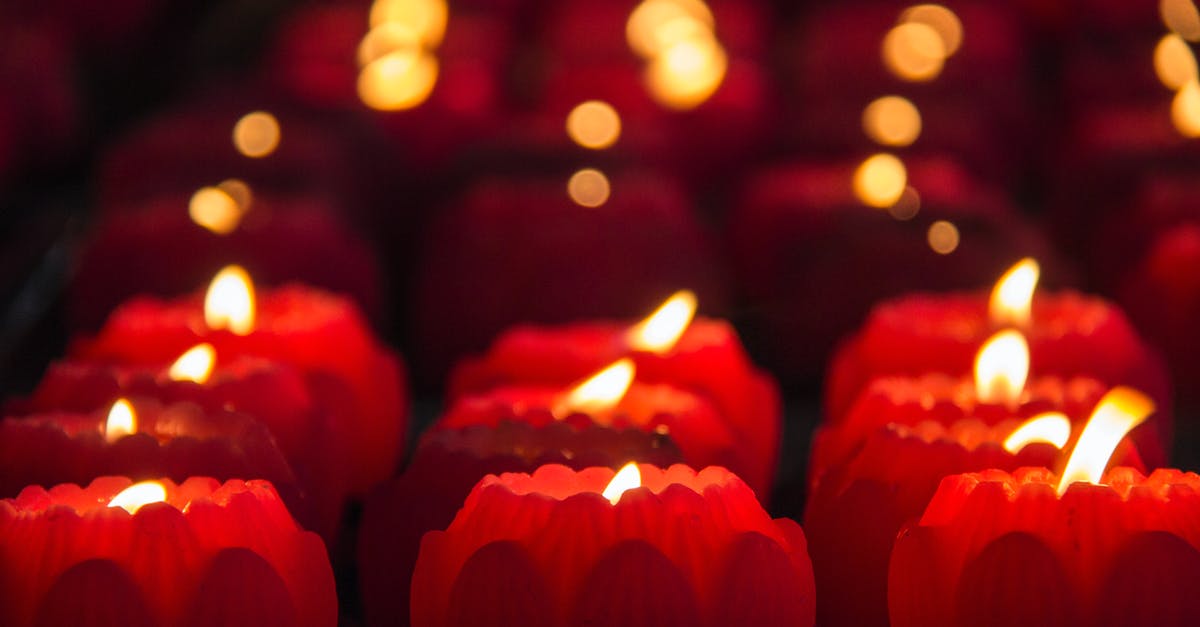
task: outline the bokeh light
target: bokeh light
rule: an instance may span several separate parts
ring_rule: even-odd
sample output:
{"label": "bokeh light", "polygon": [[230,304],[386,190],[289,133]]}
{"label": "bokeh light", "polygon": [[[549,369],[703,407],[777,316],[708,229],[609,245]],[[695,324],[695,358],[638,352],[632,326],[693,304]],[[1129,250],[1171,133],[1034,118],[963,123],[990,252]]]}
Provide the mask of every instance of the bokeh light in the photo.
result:
{"label": "bokeh light", "polygon": [[932,223],[927,232],[927,242],[931,249],[938,254],[947,255],[952,253],[956,250],[960,243],[960,234],[958,228],[951,222],[944,220],[939,220]]}
{"label": "bokeh light", "polygon": [[922,121],[920,113],[916,106],[909,100],[900,96],[883,96],[870,103],[863,112],[862,121],[864,132],[876,143],[887,146],[899,147],[911,145],[919,137],[922,127]]}
{"label": "bokeh light", "polygon": [[906,22],[893,27],[885,37],[882,49],[882,55],[885,66],[897,77],[903,80],[913,82],[925,82],[933,80],[941,73],[947,53],[945,44],[937,31],[927,24],[912,22]]}
{"label": "bokeh light", "polygon": [[579,205],[590,208],[600,207],[608,201],[611,191],[610,183],[607,178],[601,171],[590,168],[586,168],[576,172],[570,177],[567,187],[568,194],[573,201]]}
{"label": "bokeh light", "polygon": [[410,109],[424,103],[433,91],[438,75],[438,62],[432,54],[418,50],[403,50],[389,53],[373,61],[364,67],[359,76],[357,86],[360,99],[370,108],[383,111],[394,111]]}
{"label": "bokeh light", "polygon": [[257,111],[246,114],[238,120],[233,129],[233,142],[237,150],[243,155],[254,158],[260,158],[270,155],[276,148],[280,142],[281,134],[280,126],[277,120],[271,113],[263,111]]}
{"label": "bokeh light", "polygon": [[566,128],[569,137],[580,146],[591,149],[602,149],[612,146],[620,136],[621,122],[618,112],[609,104],[598,100],[588,100],[574,107],[567,117]]}
{"label": "bokeh light", "polygon": [[895,156],[887,153],[879,153],[868,158],[858,167],[854,175],[853,186],[856,197],[866,205],[877,208],[885,209],[895,204],[901,197],[907,186],[907,171],[902,161]]}

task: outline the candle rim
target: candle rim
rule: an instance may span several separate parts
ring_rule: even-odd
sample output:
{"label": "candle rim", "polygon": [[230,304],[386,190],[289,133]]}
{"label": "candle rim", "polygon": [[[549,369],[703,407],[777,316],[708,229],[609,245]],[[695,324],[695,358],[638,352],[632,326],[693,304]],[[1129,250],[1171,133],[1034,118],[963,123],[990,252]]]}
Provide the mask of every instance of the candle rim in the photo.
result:
{"label": "candle rim", "polygon": [[[119,507],[109,507],[109,502],[124,489],[140,482],[125,476],[103,476],[95,478],[85,486],[74,483],[61,483],[47,488],[36,484],[25,487],[16,497],[0,499],[0,507],[19,518],[41,518],[58,516],[62,512],[69,512],[80,518],[98,518],[108,516],[126,516],[131,518],[141,516],[143,512],[162,508],[156,503],[148,504],[132,514]],[[193,505],[206,504],[224,508],[242,498],[251,497],[260,503],[274,502],[282,506],[282,502],[273,485],[265,479],[242,480],[232,479],[222,482],[210,477],[191,477],[178,484],[166,476],[149,480],[162,484],[167,496],[163,503],[178,514],[187,517]]]}

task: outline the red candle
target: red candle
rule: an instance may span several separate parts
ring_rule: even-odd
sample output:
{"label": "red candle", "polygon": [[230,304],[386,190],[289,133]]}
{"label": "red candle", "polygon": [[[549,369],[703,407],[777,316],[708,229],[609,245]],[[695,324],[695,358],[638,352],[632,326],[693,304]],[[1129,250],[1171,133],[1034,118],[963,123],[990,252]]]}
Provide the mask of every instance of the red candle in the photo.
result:
{"label": "red candle", "polygon": [[211,277],[212,269],[237,261],[254,270],[256,279],[269,284],[293,280],[349,296],[375,321],[383,318],[383,287],[379,261],[369,242],[351,229],[330,204],[306,198],[281,196],[254,190],[241,180],[228,180],[210,187],[188,190],[186,195],[157,196],[152,200],[99,218],[75,259],[68,304],[72,322],[76,328],[95,330],[114,307],[138,293],[168,296],[184,293]]}
{"label": "red candle", "polygon": [[[725,320],[701,319],[688,323],[694,303],[688,308],[689,297],[681,293],[669,300],[660,310],[638,325],[607,320],[555,326],[522,326],[513,328],[500,335],[484,355],[461,363],[452,375],[449,386],[451,399],[470,393],[510,384],[544,384],[565,386],[628,354],[635,361],[639,382],[668,384],[709,398],[721,413],[740,448],[728,466],[764,499],[769,496],[774,479],[781,426],[781,406],[776,383],[754,366],[732,327]],[[649,341],[648,330],[665,340],[659,344]],[[672,322],[669,317],[686,312]]]}
{"label": "red candle", "polygon": [[[994,468],[1013,470],[1025,466],[1058,466],[1059,449],[1069,443],[1073,423],[1082,424],[1099,394],[1099,384],[1088,380],[1036,382],[1028,388],[1026,401],[1017,407],[974,402],[974,390],[964,390],[944,378],[928,377],[914,380],[883,379],[870,388],[875,402],[867,402],[879,416],[873,428],[864,430],[846,454],[825,469],[810,496],[805,512],[805,528],[810,541],[815,576],[822,595],[818,609],[821,625],[887,625],[887,571],[893,540],[906,522],[920,516],[942,479],[948,475]],[[827,426],[816,443],[818,449],[831,446],[851,424]],[[1126,443],[1117,460],[1128,465],[1142,465],[1134,448]],[[1080,402],[1090,400],[1085,413]],[[894,405],[886,406],[883,399],[893,399]]]}
{"label": "red candle", "polygon": [[292,471],[266,427],[245,415],[223,410],[207,411],[191,403],[163,404],[145,398],[121,399],[97,411],[81,413],[59,411],[0,420],[0,497],[14,497],[28,485],[85,484],[98,476],[119,475],[139,480],[166,476],[180,482],[190,476],[211,476],[223,479],[249,477],[270,480],[291,503],[299,503],[300,494]]}
{"label": "red candle", "polygon": [[978,473],[946,477],[919,521],[898,536],[889,567],[889,612],[893,626],[930,626],[966,624],[1183,625],[1195,620],[1188,610],[1196,605],[1186,583],[1200,573],[1200,553],[1194,548],[1200,536],[1197,514],[1197,477],[1174,470],[1159,470],[1148,480],[1134,469],[1122,468],[1102,477],[1115,448],[1126,434],[1154,410],[1151,399],[1125,387],[1110,392],[1081,431],[1060,476],[1044,468],[1023,468],[1012,474],[993,469]]}
{"label": "red candle", "polygon": [[413,580],[412,624],[417,627],[474,624],[483,618],[508,624],[551,625],[733,625],[737,624],[812,625],[814,593],[803,533],[795,523],[786,519],[772,520],[741,481],[724,469],[712,467],[698,473],[682,464],[663,469],[629,464],[616,482],[611,468],[589,468],[578,473],[557,465],[545,465],[532,474],[488,475],[475,488],[447,530],[431,532],[423,540]]}
{"label": "red candle", "polygon": [[[528,180],[485,180],[474,185],[430,223],[418,264],[423,269],[414,287],[412,331],[416,363],[422,364],[421,374],[438,383],[457,360],[477,350],[512,325],[528,322],[554,324],[595,317],[623,317],[639,311],[678,286],[688,286],[718,312],[728,300],[713,235],[701,226],[683,190],[669,179],[636,174],[606,177],[607,187],[593,174],[595,196],[580,198],[590,203],[608,199],[601,207],[580,206],[569,197],[568,176]],[[608,353],[558,383],[567,383],[618,358]]]}
{"label": "red candle", "polygon": [[[964,289],[988,281],[1018,254],[1046,259],[1050,248],[1043,235],[1023,218],[1000,193],[981,183],[956,161],[934,155],[905,155],[899,171],[891,168],[896,162],[865,155],[855,161],[793,162],[759,170],[743,185],[729,224],[734,269],[740,286],[754,304],[747,318],[747,337],[763,339],[751,345],[784,384],[819,380],[838,340],[850,333],[878,301],[911,291]],[[864,198],[876,202],[884,192],[900,194],[894,205],[877,209],[864,205]],[[883,180],[897,173],[906,187],[871,184],[879,179],[857,174],[874,171]],[[957,239],[931,240],[935,223],[944,232],[959,234]]]}
{"label": "red candle", "polygon": [[440,423],[424,435],[405,473],[374,492],[365,504],[359,533],[358,560],[359,584],[368,625],[409,625],[409,595],[412,574],[422,536],[429,531],[446,529],[474,486],[484,475],[511,472],[531,473],[544,464],[561,464],[577,470],[592,466],[617,468],[632,458],[663,467],[684,460],[668,436],[652,431],[601,425],[579,412],[556,421],[548,410],[528,408],[519,412],[509,404],[507,413],[497,405],[485,405],[478,412],[490,414],[485,424],[473,424],[452,428]]}
{"label": "red candle", "polygon": [[[1108,386],[1124,385],[1143,390],[1152,396],[1159,408],[1155,421],[1139,431],[1134,438],[1151,467],[1162,463],[1171,428],[1170,389],[1165,370],[1157,355],[1144,343],[1120,309],[1103,300],[1070,292],[1032,294],[1037,281],[1036,264],[1027,259],[1011,269],[993,292],[991,297],[978,293],[913,294],[877,305],[863,326],[834,355],[827,383],[825,407],[827,420],[835,423],[844,417],[853,399],[873,378],[891,375],[917,376],[931,371],[963,376],[971,371],[975,350],[998,328],[1017,325],[1028,338],[1033,376],[1054,375],[1066,378],[1082,376],[1096,379]],[[1005,305],[1004,294],[1010,293],[1017,299]]]}
{"label": "red candle", "polygon": [[[218,355],[209,343],[192,348],[172,364],[159,367],[97,363],[70,360],[52,363],[29,398],[9,405],[18,414],[60,411],[85,413],[110,406],[115,398],[155,399],[165,404],[184,403],[196,405],[211,414],[237,411],[264,425],[294,471],[305,498],[301,504],[288,499],[290,509],[310,529],[318,530],[329,542],[335,537],[347,495],[347,468],[351,465],[347,432],[342,426],[353,419],[344,401],[345,389],[287,364],[244,355],[231,357]],[[191,475],[271,478],[282,491],[281,483],[271,477],[248,473],[223,475],[215,471],[201,469],[180,475],[163,471],[151,472],[149,476],[187,477]],[[139,477],[118,468],[81,478],[21,482],[18,488],[35,482],[44,485],[68,481],[81,483],[105,473]]]}
{"label": "red candle", "polygon": [[1200,476],[1171,469],[1157,469],[1147,478],[1131,468],[1117,468],[1107,475],[1104,486],[1074,483],[1061,496],[1055,492],[1060,477],[1043,468],[1026,468],[1011,474],[997,470],[946,477],[919,521],[898,537],[890,565],[889,598],[891,624],[896,627],[938,627],[956,625],[1136,625],[1181,626],[1194,624],[1200,608],[1192,585],[1200,575]]}
{"label": "red candle", "polygon": [[224,484],[208,478],[191,478],[179,485],[167,480],[134,484],[125,477],[102,477],[83,488],[67,483],[48,490],[35,486],[25,489],[17,498],[0,501],[0,622],[14,627],[88,625],[92,624],[205,626],[271,624],[331,627],[337,623],[337,606],[331,569],[321,539],[297,526],[268,481],[230,481]]}
{"label": "red candle", "polygon": [[217,354],[231,359],[246,355],[289,364],[304,373],[306,378],[322,386],[323,392],[349,410],[336,428],[347,435],[349,459],[353,459],[347,478],[351,493],[362,493],[394,472],[403,449],[408,412],[402,365],[397,356],[379,343],[355,305],[343,298],[295,284],[277,288],[255,297],[248,278],[240,268],[228,268],[217,276],[207,294],[165,301],[143,296],[117,308],[97,336],[77,342],[71,352],[75,359],[160,368],[201,342],[213,346]]}

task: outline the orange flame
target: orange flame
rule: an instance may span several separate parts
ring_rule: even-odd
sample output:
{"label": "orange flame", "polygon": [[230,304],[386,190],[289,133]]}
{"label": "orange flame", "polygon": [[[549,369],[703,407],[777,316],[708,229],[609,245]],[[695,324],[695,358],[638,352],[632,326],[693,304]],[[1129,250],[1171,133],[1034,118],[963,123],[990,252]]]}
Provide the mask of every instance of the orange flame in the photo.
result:
{"label": "orange flame", "polygon": [[1024,336],[1018,331],[1009,329],[997,333],[987,340],[978,352],[974,367],[974,374],[976,393],[978,400],[985,403],[1003,403],[1011,406],[1017,403],[1024,389],[1030,366],[1029,348]]}
{"label": "orange flame", "polygon": [[207,382],[214,368],[216,357],[215,349],[211,344],[201,343],[182,354],[170,367],[168,373],[169,378],[176,381],[190,381],[201,384]]}
{"label": "orange flame", "polygon": [[562,418],[574,412],[589,414],[599,423],[604,423],[603,414],[613,409],[625,395],[633,381],[636,370],[633,360],[627,358],[622,358],[579,383],[563,396],[551,412],[557,417]]}
{"label": "orange flame", "polygon": [[672,295],[652,313],[627,331],[627,343],[631,350],[652,352],[661,354],[671,351],[691,323],[697,308],[697,299],[694,293],[689,290],[680,290]]}
{"label": "orange flame", "polygon": [[256,310],[254,286],[247,272],[238,265],[230,265],[220,271],[211,282],[206,294],[204,304],[204,315],[207,326],[214,330],[227,328],[236,335],[246,335],[254,330]]}
{"label": "orange flame", "polygon": [[1031,417],[1010,433],[1003,443],[1003,447],[1010,453],[1017,454],[1026,446],[1036,442],[1052,444],[1056,448],[1061,449],[1069,440],[1071,429],[1071,424],[1069,420],[1064,414],[1057,412],[1047,412]]}
{"label": "orange flame", "polygon": [[108,508],[120,507],[133,515],[144,506],[153,503],[166,501],[167,496],[165,486],[157,481],[145,481],[134,484],[123,490],[108,502]]}
{"label": "orange flame", "polygon": [[991,323],[996,327],[1011,326],[1022,328],[1028,326],[1031,316],[1032,299],[1040,276],[1040,267],[1036,260],[1029,258],[1024,258],[1012,267],[998,280],[991,293],[989,301],[989,315]]}
{"label": "orange flame", "polygon": [[1126,387],[1118,387],[1111,390],[1100,400],[1085,426],[1066,465],[1057,489],[1059,495],[1065,493],[1071,484],[1076,482],[1099,483],[1116,447],[1129,431],[1143,422],[1156,409],[1153,401],[1139,391]]}
{"label": "orange flame", "polygon": [[137,432],[137,422],[135,410],[127,399],[121,398],[116,401],[109,410],[105,424],[104,433],[106,441],[112,443],[126,436]]}
{"label": "orange flame", "polygon": [[603,491],[602,496],[610,501],[611,504],[616,505],[625,491],[641,487],[641,478],[640,471],[636,462],[629,462],[618,471]]}

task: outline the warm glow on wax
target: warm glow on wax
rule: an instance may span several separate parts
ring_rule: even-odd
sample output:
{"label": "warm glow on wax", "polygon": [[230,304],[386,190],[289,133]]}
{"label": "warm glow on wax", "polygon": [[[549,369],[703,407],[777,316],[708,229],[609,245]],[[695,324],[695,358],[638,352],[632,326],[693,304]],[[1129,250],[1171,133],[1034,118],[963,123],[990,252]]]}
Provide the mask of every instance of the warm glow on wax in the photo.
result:
{"label": "warm glow on wax", "polygon": [[1040,267],[1036,260],[1029,258],[1024,258],[1012,267],[998,280],[991,293],[989,301],[989,318],[992,324],[997,327],[1009,326],[1026,327],[1030,320],[1033,295],[1040,277]]}
{"label": "warm glow on wax", "polygon": [[220,271],[211,282],[204,299],[204,315],[207,326],[212,330],[227,329],[237,335],[247,335],[254,329],[256,312],[255,295],[253,284],[247,272],[238,265],[230,265]]}
{"label": "warm glow on wax", "polygon": [[1004,449],[1014,455],[1018,453],[1026,446],[1033,443],[1049,443],[1060,450],[1069,440],[1071,429],[1071,424],[1069,420],[1064,414],[1057,412],[1047,412],[1031,417],[1014,430],[1003,442]]}
{"label": "warm glow on wax", "polygon": [[1098,484],[1117,446],[1129,431],[1144,421],[1156,409],[1153,401],[1142,393],[1128,387],[1118,387],[1109,391],[1099,402],[1085,426],[1062,474],[1058,489],[1061,496],[1073,482],[1084,482]]}
{"label": "warm glow on wax", "polygon": [[415,33],[426,47],[433,48],[439,45],[444,35],[449,17],[448,7],[445,0],[376,0],[370,10],[370,27],[375,28],[387,23],[397,24],[406,28]]}
{"label": "warm glow on wax", "polygon": [[1159,80],[1169,89],[1178,90],[1189,82],[1195,82],[1198,78],[1197,62],[1194,54],[1188,44],[1177,34],[1172,33],[1162,36],[1154,51],[1154,67]]}
{"label": "warm glow on wax", "polygon": [[1023,335],[1018,331],[1010,329],[997,333],[987,340],[977,354],[974,366],[974,375],[976,394],[979,401],[985,403],[1013,405],[1017,403],[1024,389],[1030,366],[1029,347]]}
{"label": "warm glow on wax", "polygon": [[697,308],[697,299],[694,293],[689,290],[680,290],[670,297],[652,313],[628,331],[627,340],[629,347],[633,350],[653,352],[660,354],[668,352],[673,348],[692,321]]}
{"label": "warm glow on wax", "polygon": [[128,400],[121,398],[114,403],[107,416],[104,433],[106,441],[110,443],[137,432],[137,423],[135,411]]}
{"label": "warm glow on wax", "polygon": [[641,487],[641,475],[636,462],[629,462],[618,471],[603,491],[602,495],[609,500],[611,504],[616,505],[619,501],[624,492],[636,488]]}
{"label": "warm glow on wax", "polygon": [[196,191],[190,199],[188,208],[189,216],[194,223],[218,235],[226,235],[232,233],[238,228],[244,212],[243,208],[236,199],[227,191],[219,187],[203,187]]}
{"label": "warm glow on wax", "polygon": [[601,171],[591,168],[585,168],[574,173],[568,181],[567,189],[569,197],[577,204],[584,207],[593,208],[599,207],[606,203],[611,193],[611,185],[608,179]]}
{"label": "warm glow on wax", "polygon": [[628,44],[634,52],[645,58],[652,58],[683,39],[712,32],[714,24],[713,16],[708,6],[700,0],[646,0],[637,6],[631,14],[626,24],[626,36]]}
{"label": "warm glow on wax", "polygon": [[560,418],[575,412],[590,414],[595,418],[615,407],[625,395],[633,381],[636,369],[633,361],[627,357],[619,360],[574,386],[557,404],[553,411],[554,415]]}
{"label": "warm glow on wax", "polygon": [[247,114],[238,120],[233,129],[233,142],[238,151],[247,157],[258,158],[270,155],[279,144],[281,134],[279,122],[271,113],[263,111],[256,111]]}
{"label": "warm glow on wax", "polygon": [[169,378],[176,381],[190,381],[201,384],[206,383],[212,372],[215,363],[216,355],[215,349],[211,344],[201,343],[182,354],[170,367],[168,373]]}
{"label": "warm glow on wax", "polygon": [[895,204],[904,193],[907,187],[907,171],[902,161],[892,154],[879,153],[868,158],[860,164],[854,174],[853,185],[856,197],[865,204],[871,207],[885,209]]}
{"label": "warm glow on wax", "polygon": [[388,53],[372,61],[363,68],[358,77],[357,86],[358,95],[364,104],[373,109],[383,111],[394,111],[411,109],[425,102],[431,94],[436,83],[439,71],[437,59],[427,51],[416,49],[400,49]]}
{"label": "warm glow on wax", "polygon": [[661,105],[678,110],[691,109],[701,104],[714,94],[723,81],[728,69],[728,56],[716,39],[708,37],[690,37],[677,42],[654,57],[646,66],[645,81],[652,97]]}
{"label": "warm glow on wax", "polygon": [[165,486],[158,481],[145,481],[134,484],[123,490],[111,499],[108,504],[108,508],[120,507],[132,515],[147,504],[165,501],[167,496]]}
{"label": "warm glow on wax", "polygon": [[567,115],[566,129],[569,136],[576,144],[589,149],[604,149],[614,144],[620,136],[621,128],[621,120],[616,110],[608,103],[597,100],[590,100],[579,104]]}
{"label": "warm glow on wax", "polygon": [[912,102],[902,96],[883,96],[870,103],[863,112],[862,121],[864,131],[874,142],[887,146],[903,147],[912,144],[920,135],[922,124],[920,112]]}
{"label": "warm glow on wax", "polygon": [[886,36],[883,43],[882,54],[884,63],[890,72],[900,79],[911,82],[925,82],[933,80],[941,73],[947,54],[946,45],[938,31],[926,24],[917,22],[906,22],[893,27]]}
{"label": "warm glow on wax", "polygon": [[946,58],[952,56],[961,46],[963,39],[963,26],[957,15],[951,10],[944,6],[935,4],[923,4],[908,8],[901,14],[900,23],[916,23],[928,26],[937,32],[942,41]]}

